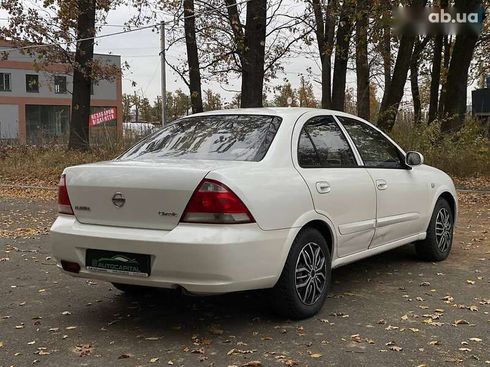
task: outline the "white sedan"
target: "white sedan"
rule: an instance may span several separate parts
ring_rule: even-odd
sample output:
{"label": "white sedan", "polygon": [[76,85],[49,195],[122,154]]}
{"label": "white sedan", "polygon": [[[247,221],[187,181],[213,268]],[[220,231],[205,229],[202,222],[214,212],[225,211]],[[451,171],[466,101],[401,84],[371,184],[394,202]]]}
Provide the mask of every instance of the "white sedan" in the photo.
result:
{"label": "white sedan", "polygon": [[67,168],[62,174],[59,186],[59,215],[51,230],[52,250],[60,268],[69,275],[111,281],[118,289],[129,292],[146,287],[175,288],[194,294],[214,294],[255,289],[270,289],[271,300],[279,313],[291,318],[305,318],[316,314],[324,303],[331,280],[331,269],[414,242],[416,251],[423,260],[438,261],[446,259],[451,249],[454,223],[457,215],[457,197],[453,183],[449,176],[437,169],[423,164],[423,156],[416,152],[406,152],[376,127],[354,116],[335,111],[294,108],[233,109],[187,116],[150,135],[116,160]]}

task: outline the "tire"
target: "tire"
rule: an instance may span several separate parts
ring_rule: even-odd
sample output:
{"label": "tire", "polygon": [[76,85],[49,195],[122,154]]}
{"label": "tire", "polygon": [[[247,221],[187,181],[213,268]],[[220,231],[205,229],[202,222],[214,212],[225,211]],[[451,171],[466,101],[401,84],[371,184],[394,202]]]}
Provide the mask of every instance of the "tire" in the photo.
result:
{"label": "tire", "polygon": [[147,293],[153,291],[153,288],[149,287],[135,285],[129,284],[116,283],[112,283],[113,286],[117,289],[127,294],[132,295],[130,294],[135,295]]}
{"label": "tire", "polygon": [[449,255],[452,247],[453,233],[453,228],[454,220],[452,210],[447,200],[440,198],[436,204],[427,231],[427,236],[425,240],[417,242],[415,245],[417,256],[424,261],[437,262],[445,260]]}
{"label": "tire", "polygon": [[[304,228],[297,236],[293,243],[281,275],[276,285],[271,291],[272,302],[275,312],[285,317],[297,320],[311,317],[318,313],[324,304],[331,281],[331,259],[329,250],[325,239],[318,230],[311,228]],[[312,270],[311,264],[314,264],[315,260],[310,259],[318,256],[316,269]],[[297,285],[301,286],[297,289]]]}

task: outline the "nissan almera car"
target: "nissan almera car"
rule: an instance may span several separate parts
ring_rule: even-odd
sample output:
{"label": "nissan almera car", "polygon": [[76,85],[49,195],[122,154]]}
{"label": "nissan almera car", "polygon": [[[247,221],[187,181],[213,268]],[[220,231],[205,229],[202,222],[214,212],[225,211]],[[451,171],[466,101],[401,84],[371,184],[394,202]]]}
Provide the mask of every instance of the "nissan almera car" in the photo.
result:
{"label": "nissan almera car", "polygon": [[290,318],[299,319],[315,315],[324,304],[331,281],[331,269],[413,242],[420,258],[429,261],[443,261],[450,253],[457,210],[456,190],[449,176],[437,169],[423,164],[422,154],[415,152],[405,152],[386,135],[370,123],[351,115],[335,111],[294,108],[264,108],[231,110],[198,114],[181,119],[148,136],[115,160],[66,168],[62,174],[59,185],[59,215],[51,229],[52,250],[60,268],[69,275],[112,282],[118,289],[129,292],[145,287],[176,288],[192,294],[215,294],[256,289],[270,289],[271,299],[279,313]]}

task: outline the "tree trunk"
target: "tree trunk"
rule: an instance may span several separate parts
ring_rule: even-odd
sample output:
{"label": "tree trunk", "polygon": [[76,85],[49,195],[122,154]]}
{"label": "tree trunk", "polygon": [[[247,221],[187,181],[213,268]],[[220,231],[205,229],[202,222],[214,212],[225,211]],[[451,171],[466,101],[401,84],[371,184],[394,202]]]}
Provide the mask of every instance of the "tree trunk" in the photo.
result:
{"label": "tree trunk", "polygon": [[378,119],[378,126],[385,131],[391,131],[394,125],[400,103],[404,93],[404,89],[407,78],[408,71],[410,67],[413,48],[415,40],[415,36],[408,34],[404,34],[401,38],[397,58],[390,85],[383,98]]}
{"label": "tree trunk", "polygon": [[336,40],[334,68],[332,94],[332,109],[340,111],[344,111],[345,105],[346,78],[349,55],[349,50],[350,38],[353,28],[353,15],[354,9],[352,0],[345,0],[342,6]]}
{"label": "tree trunk", "polygon": [[446,98],[447,76],[447,72],[449,68],[450,58],[451,60],[452,42],[452,36],[444,36],[444,52],[443,73],[444,77],[441,84],[441,94],[439,99],[438,114],[440,120],[442,120],[444,113],[444,102]]}
{"label": "tree trunk", "polygon": [[420,57],[423,51],[431,38],[427,37],[421,42],[417,37],[415,44],[411,60],[410,67],[410,79],[412,96],[413,100],[414,110],[414,122],[417,124],[421,122],[422,112],[421,100],[420,93],[418,77],[419,77],[419,65]]}
{"label": "tree trunk", "polygon": [[440,129],[444,132],[457,131],[463,126],[466,110],[466,100],[467,94],[468,72],[478,37],[476,34],[459,34],[456,38],[452,53],[452,55],[447,77],[446,91],[444,105],[444,118]]}
{"label": "tree trunk", "polygon": [[442,53],[443,43],[443,39],[444,39],[442,35],[437,35],[434,40],[434,50],[432,64],[431,77],[430,94],[430,98],[428,118],[428,124],[432,123],[437,117],[438,106],[439,102],[439,93],[441,74]]}
{"label": "tree trunk", "polygon": [[[416,36],[410,32],[406,32],[401,37],[396,61],[390,85],[384,96],[382,101],[378,118],[378,126],[385,131],[391,131],[395,123],[400,103],[404,93],[404,89],[410,67]],[[411,0],[411,7],[422,9],[427,4],[427,0]]]}
{"label": "tree trunk", "polygon": [[392,66],[391,49],[391,26],[389,21],[390,17],[390,10],[386,8],[383,12],[383,27],[382,48],[381,53],[383,58],[384,80],[384,86],[383,99],[387,98],[388,91],[390,90],[391,80],[391,70]]}
{"label": "tree trunk", "polygon": [[[439,102],[439,90],[441,82],[441,72],[442,54],[444,41],[444,37],[441,33],[435,37],[434,42],[434,50],[433,54],[431,75],[430,96],[428,119],[428,124],[431,124],[437,117]],[[448,4],[448,0],[440,0],[440,5],[443,9],[447,8]]]}
{"label": "tree trunk", "polygon": [[184,25],[186,41],[187,54],[189,69],[189,84],[191,104],[193,113],[198,113],[203,111],[203,107],[201,87],[201,77],[200,72],[198,51],[196,39],[196,35],[194,11],[194,0],[184,0]]}
{"label": "tree trunk", "polygon": [[[87,150],[90,148],[89,137],[89,126],[90,108],[92,77],[92,63],[94,51],[94,39],[77,42],[75,56],[75,67],[73,73],[73,90],[69,140],[68,149],[73,150]],[[78,0],[78,9],[81,9],[77,19],[77,38],[80,39],[95,37],[96,0]]]}
{"label": "tree trunk", "polygon": [[410,79],[412,96],[414,109],[414,120],[415,124],[419,124],[421,121],[421,116],[422,112],[420,94],[419,84],[418,82],[419,66],[417,62],[412,62],[410,68]]}
{"label": "tree trunk", "polygon": [[265,53],[266,27],[266,0],[252,0],[247,3],[247,10],[243,56],[242,71],[241,102],[241,107],[262,107],[263,103],[263,92]]}
{"label": "tree trunk", "polygon": [[358,1],[356,12],[357,16],[356,27],[356,61],[357,83],[357,112],[358,116],[367,120],[370,118],[370,99],[369,76],[368,45],[368,39],[367,35],[368,27],[368,21],[369,1]]}
{"label": "tree trunk", "polygon": [[[460,30],[460,33],[456,36],[456,40],[453,49],[447,78],[446,93],[444,104],[444,119],[440,129],[444,132],[458,131],[463,125],[466,112],[466,104],[468,77],[469,68],[472,60],[474,51],[479,37],[479,34],[468,26]],[[470,13],[475,12],[481,5],[481,0],[456,0],[456,6],[460,12]]]}
{"label": "tree trunk", "polygon": [[331,62],[333,47],[333,43],[335,31],[335,13],[337,4],[337,0],[330,1],[325,11],[325,21],[324,18],[323,3],[319,0],[312,0],[315,19],[315,30],[317,41],[321,64],[322,92],[321,107],[325,109],[331,108]]}

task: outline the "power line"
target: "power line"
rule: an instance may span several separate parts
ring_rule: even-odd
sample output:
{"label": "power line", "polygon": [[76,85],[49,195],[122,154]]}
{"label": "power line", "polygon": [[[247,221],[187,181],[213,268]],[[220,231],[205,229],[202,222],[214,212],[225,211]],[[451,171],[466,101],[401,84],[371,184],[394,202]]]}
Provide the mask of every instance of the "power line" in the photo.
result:
{"label": "power line", "polygon": [[[60,44],[67,44],[76,43],[92,40],[105,38],[138,31],[159,27],[160,21],[159,23],[153,24],[146,26],[110,33],[100,35],[96,36],[83,38],[72,41],[68,41],[60,42]],[[59,46],[59,44],[43,44],[41,45],[31,45],[13,48],[1,50],[1,52],[8,52],[26,49],[43,48],[48,47]],[[207,11],[197,12],[191,15],[186,16],[173,20],[173,23],[176,24],[182,20],[207,14],[215,12],[222,9],[215,8]],[[244,4],[245,4],[253,0],[243,0],[234,4],[225,6],[224,8],[227,8]]]}

